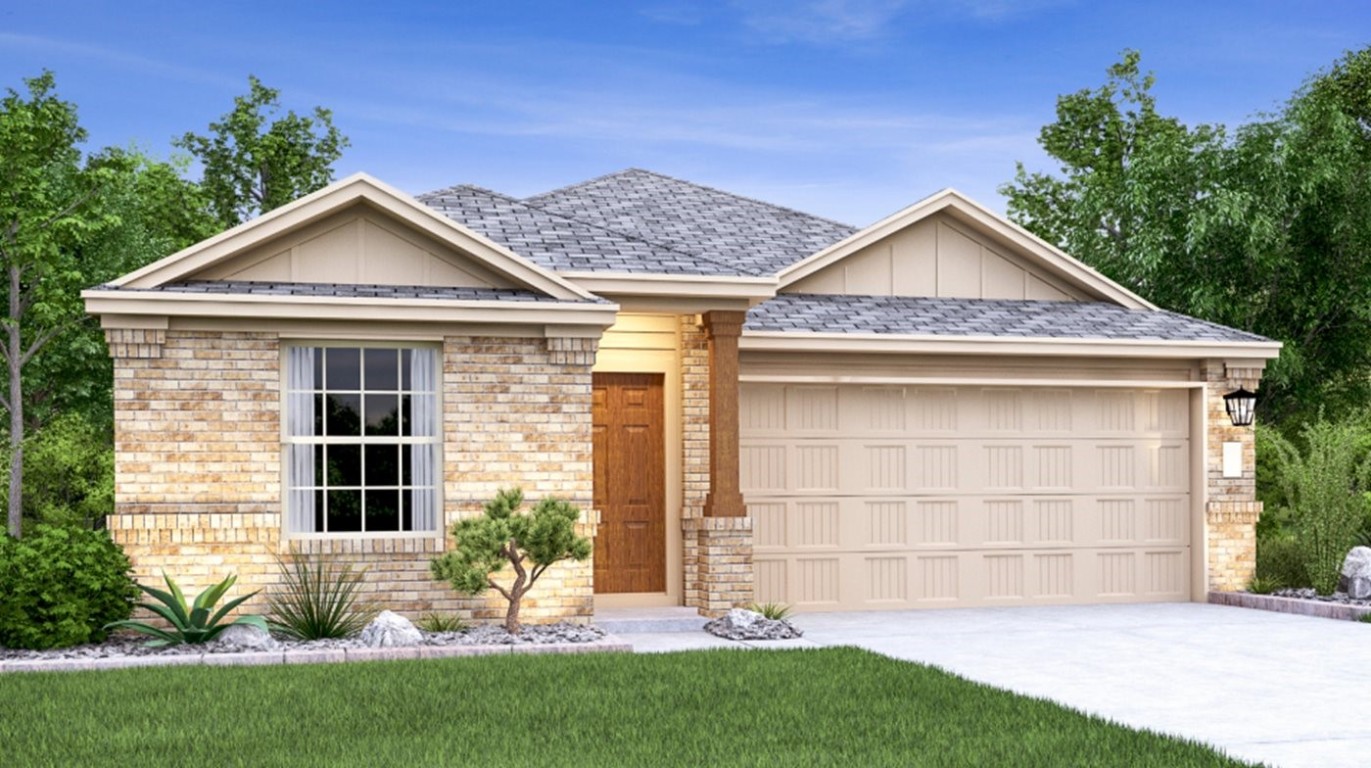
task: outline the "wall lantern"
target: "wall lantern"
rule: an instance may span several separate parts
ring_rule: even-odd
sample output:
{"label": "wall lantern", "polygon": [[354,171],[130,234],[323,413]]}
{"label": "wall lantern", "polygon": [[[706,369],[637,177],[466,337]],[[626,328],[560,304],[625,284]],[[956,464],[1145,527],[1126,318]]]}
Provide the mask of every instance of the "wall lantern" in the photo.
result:
{"label": "wall lantern", "polygon": [[1223,396],[1226,411],[1233,425],[1239,427],[1249,426],[1253,424],[1256,399],[1256,394],[1241,387],[1240,388]]}

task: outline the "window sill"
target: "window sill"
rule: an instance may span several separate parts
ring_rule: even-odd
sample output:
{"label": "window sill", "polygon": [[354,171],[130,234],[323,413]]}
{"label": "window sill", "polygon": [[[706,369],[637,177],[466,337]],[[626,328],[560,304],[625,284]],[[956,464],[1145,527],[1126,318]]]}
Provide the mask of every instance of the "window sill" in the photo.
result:
{"label": "window sill", "polygon": [[315,534],[285,534],[281,541],[282,553],[294,552],[302,554],[405,554],[442,553],[444,546],[444,537],[440,532],[404,533]]}

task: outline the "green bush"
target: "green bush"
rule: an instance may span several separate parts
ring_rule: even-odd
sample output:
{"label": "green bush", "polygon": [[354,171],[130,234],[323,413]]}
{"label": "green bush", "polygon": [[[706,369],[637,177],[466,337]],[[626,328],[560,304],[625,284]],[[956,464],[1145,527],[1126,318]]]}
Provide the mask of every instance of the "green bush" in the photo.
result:
{"label": "green bush", "polygon": [[[40,524],[94,528],[102,527],[104,518],[114,510],[114,451],[109,430],[95,427],[80,412],[69,412],[61,415],[26,438],[24,446],[24,482],[23,515],[28,527]],[[0,481],[7,495],[8,473],[0,473]]]}
{"label": "green bush", "polygon": [[465,631],[468,627],[467,622],[460,616],[456,614],[443,614],[435,612],[431,612],[422,616],[417,626],[425,632],[436,633],[448,633]]}
{"label": "green bush", "polygon": [[130,561],[105,532],[62,527],[38,526],[21,540],[0,534],[0,645],[12,648],[45,649],[102,641],[106,636],[105,625],[129,617],[138,591],[130,575]]}
{"label": "green bush", "polygon": [[282,578],[282,588],[268,593],[269,623],[274,630],[296,639],[311,640],[348,637],[362,630],[377,614],[378,608],[371,600],[359,600],[359,592],[365,570],[354,571],[351,565],[337,566],[327,555],[311,559],[295,553],[287,560],[278,560]]}
{"label": "green bush", "polygon": [[1294,536],[1285,534],[1269,534],[1258,538],[1256,557],[1256,578],[1266,583],[1277,583],[1285,587],[1296,588],[1310,587],[1312,583],[1303,558],[1303,550]]}
{"label": "green bush", "polygon": [[[1277,503],[1273,511],[1278,528],[1292,535],[1311,586],[1321,594],[1331,594],[1336,588],[1342,562],[1349,549],[1355,545],[1368,516],[1368,504],[1365,492],[1371,485],[1371,466],[1369,462],[1366,430],[1359,418],[1337,423],[1322,420],[1305,425],[1300,434],[1303,449],[1274,430],[1263,430],[1261,450],[1268,451],[1274,471],[1272,495]],[[1265,533],[1269,540],[1273,532],[1269,526]]]}

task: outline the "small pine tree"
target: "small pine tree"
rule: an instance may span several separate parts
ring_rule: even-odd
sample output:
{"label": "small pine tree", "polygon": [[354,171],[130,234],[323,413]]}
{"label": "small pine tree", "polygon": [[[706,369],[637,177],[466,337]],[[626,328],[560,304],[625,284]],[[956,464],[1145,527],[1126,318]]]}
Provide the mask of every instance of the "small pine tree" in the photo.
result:
{"label": "small pine tree", "polygon": [[[514,635],[521,631],[519,616],[521,600],[550,565],[563,560],[585,561],[592,552],[591,540],[576,534],[574,529],[580,510],[563,499],[543,498],[527,514],[519,511],[524,499],[521,488],[504,489],[484,505],[484,516],[460,520],[453,526],[454,548],[431,562],[434,577],[448,582],[459,592],[476,595],[493,588],[509,602],[504,628]],[[507,588],[493,578],[507,564],[511,566],[516,577]]]}

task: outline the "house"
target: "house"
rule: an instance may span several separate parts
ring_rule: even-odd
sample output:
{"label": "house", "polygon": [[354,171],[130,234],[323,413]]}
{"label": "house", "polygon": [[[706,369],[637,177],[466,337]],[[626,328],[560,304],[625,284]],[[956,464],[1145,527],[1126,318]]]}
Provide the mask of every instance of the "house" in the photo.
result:
{"label": "house", "polygon": [[104,327],[115,366],[117,500],[108,526],[144,576],[163,570],[199,585],[234,571],[248,588],[273,585],[281,553],[325,553],[368,566],[367,583],[391,609],[495,615],[499,605],[458,595],[428,575],[450,525],[506,486],[568,498],[584,510],[583,531],[596,539],[593,561],[554,568],[527,601],[526,618],[586,618],[599,606],[688,605],[710,615],[757,599],[817,610],[1203,600],[1208,590],[1239,590],[1253,573],[1257,516],[1252,429],[1231,425],[1221,398],[1239,386],[1253,391],[1278,342],[1165,311],[952,190],[940,192],[863,229],[646,171],[628,170],[522,200],[464,185],[413,198],[364,175],[354,176],[82,295]]}

